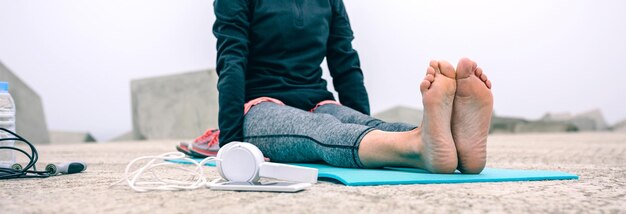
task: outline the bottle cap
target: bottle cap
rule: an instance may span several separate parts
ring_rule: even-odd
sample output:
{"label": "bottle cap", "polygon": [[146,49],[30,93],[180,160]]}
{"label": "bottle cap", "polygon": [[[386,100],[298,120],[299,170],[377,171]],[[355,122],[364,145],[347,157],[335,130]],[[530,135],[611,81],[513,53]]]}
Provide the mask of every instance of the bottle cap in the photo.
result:
{"label": "bottle cap", "polygon": [[7,82],[0,82],[0,91],[3,92],[8,92],[9,88],[9,83]]}

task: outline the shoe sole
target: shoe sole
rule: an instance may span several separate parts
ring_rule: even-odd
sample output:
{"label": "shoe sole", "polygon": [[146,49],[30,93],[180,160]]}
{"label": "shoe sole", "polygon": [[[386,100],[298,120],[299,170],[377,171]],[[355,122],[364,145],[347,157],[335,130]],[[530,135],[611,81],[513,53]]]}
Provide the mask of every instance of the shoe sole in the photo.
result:
{"label": "shoe sole", "polygon": [[190,156],[197,157],[205,158],[208,157],[213,157],[217,155],[217,152],[209,152],[194,150],[193,147],[189,150]]}
{"label": "shoe sole", "polygon": [[192,155],[189,150],[186,143],[180,142],[178,142],[180,143],[176,145],[176,150],[180,152],[190,156]]}

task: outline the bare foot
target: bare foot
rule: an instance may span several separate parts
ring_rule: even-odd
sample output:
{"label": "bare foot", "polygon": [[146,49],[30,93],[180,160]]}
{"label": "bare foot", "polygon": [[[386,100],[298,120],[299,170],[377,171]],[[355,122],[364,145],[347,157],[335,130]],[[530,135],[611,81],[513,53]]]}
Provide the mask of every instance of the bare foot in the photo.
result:
{"label": "bare foot", "polygon": [[435,173],[453,173],[457,166],[457,152],[453,140],[450,123],[453,109],[453,105],[456,88],[455,72],[453,67],[446,61],[431,61],[425,78],[419,86],[423,96],[424,114],[422,124],[420,127],[421,131],[422,145],[420,149],[425,168],[429,171]]}
{"label": "bare foot", "polygon": [[361,163],[367,168],[375,168],[389,166],[415,167],[427,170],[433,173],[454,173],[458,165],[458,157],[451,129],[452,114],[456,90],[456,74],[452,65],[444,61],[431,61],[424,79],[419,86],[423,97],[424,115],[421,126],[411,131],[403,132],[389,132],[374,130],[364,136],[359,146],[358,153]]}
{"label": "bare foot", "polygon": [[477,67],[477,64],[469,59],[463,58],[458,62],[456,73],[456,81],[457,85],[452,116],[452,134],[458,152],[459,170],[463,173],[474,174],[478,174],[484,169],[486,162],[486,145],[492,113],[493,105],[493,97],[491,91],[491,83],[483,72],[481,68]]}

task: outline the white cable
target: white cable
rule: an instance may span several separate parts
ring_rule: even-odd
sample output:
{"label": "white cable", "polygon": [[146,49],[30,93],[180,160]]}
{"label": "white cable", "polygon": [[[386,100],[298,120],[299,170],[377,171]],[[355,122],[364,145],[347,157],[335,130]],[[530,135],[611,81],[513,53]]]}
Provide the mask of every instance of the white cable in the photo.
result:
{"label": "white cable", "polygon": [[[124,177],[110,186],[113,186],[122,182],[125,181],[130,188],[138,192],[144,192],[154,190],[185,190],[196,189],[210,185],[212,183],[216,182],[221,179],[216,179],[208,183],[204,173],[203,166],[210,161],[222,161],[215,157],[208,157],[199,162],[186,157],[182,152],[170,152],[155,156],[145,156],[139,157],[131,161],[126,167]],[[178,180],[166,179],[159,177],[157,173],[161,170],[154,170],[159,167],[172,168],[187,173],[192,176],[187,180]],[[167,160],[185,160],[197,166],[193,170],[183,167],[179,164],[170,162],[164,162]],[[146,164],[131,172],[130,169],[135,163],[143,160],[149,160]],[[153,180],[147,181],[139,181],[144,173],[148,173],[152,175]]]}

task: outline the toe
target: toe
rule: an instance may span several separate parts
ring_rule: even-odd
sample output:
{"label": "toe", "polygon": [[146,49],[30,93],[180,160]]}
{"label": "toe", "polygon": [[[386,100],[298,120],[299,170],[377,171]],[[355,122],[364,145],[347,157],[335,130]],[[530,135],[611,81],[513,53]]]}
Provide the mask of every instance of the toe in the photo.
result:
{"label": "toe", "polygon": [[425,80],[427,80],[431,82],[435,81],[434,80],[435,73],[436,73],[434,68],[432,67],[428,67],[427,70],[426,77],[425,75]]}
{"label": "toe", "polygon": [[431,66],[432,67],[428,67],[427,70],[426,75],[430,75],[429,74],[434,76],[436,72],[435,73],[435,69]]}
{"label": "toe", "polygon": [[439,61],[439,68],[442,74],[449,78],[455,79],[454,78],[456,77],[456,73],[453,66],[449,63],[446,61],[443,60]]}
{"label": "toe", "polygon": [[487,75],[483,72],[482,68],[478,67],[475,72],[475,75],[481,79],[481,81],[483,81],[487,87],[487,88],[491,89],[492,85],[491,81],[488,79]]}
{"label": "toe", "polygon": [[441,72],[439,66],[439,61],[435,60],[431,60],[429,64],[431,69],[432,67],[434,72],[435,70],[435,73],[439,73]]}
{"label": "toe", "polygon": [[475,71],[475,75],[478,77],[480,77],[483,73],[483,72],[482,68],[478,67],[477,67]]}
{"label": "toe", "polygon": [[425,78],[425,80],[430,81],[428,82],[433,82],[435,78],[434,79],[434,75],[428,74]]}
{"label": "toe", "polygon": [[431,81],[425,80],[423,80],[420,85],[420,90],[422,93],[426,92],[429,88],[431,84]]}
{"label": "toe", "polygon": [[483,72],[480,76],[480,79],[484,82],[488,80],[487,75],[484,73]]}
{"label": "toe", "polygon": [[461,79],[469,77],[476,68],[477,67],[476,63],[468,58],[463,58],[461,59],[460,59],[457,65],[456,75],[457,79]]}

